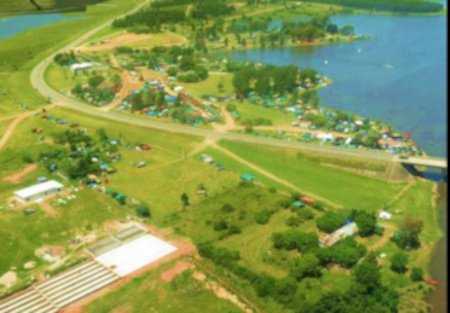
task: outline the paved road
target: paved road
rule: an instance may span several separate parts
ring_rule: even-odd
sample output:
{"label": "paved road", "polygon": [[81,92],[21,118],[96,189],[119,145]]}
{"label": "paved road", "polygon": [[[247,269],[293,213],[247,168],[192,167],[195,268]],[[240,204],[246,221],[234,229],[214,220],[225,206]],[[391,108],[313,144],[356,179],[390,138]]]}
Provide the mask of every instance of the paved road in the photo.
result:
{"label": "paved road", "polygon": [[[252,135],[233,133],[229,133],[212,130],[201,129],[189,126],[165,123],[146,119],[136,116],[123,114],[116,112],[106,112],[92,106],[88,105],[64,95],[54,90],[47,85],[44,78],[44,73],[46,69],[52,62],[56,54],[64,51],[68,51],[74,48],[102,29],[110,25],[112,21],[112,19],[86,33],[59,51],[49,56],[36,66],[32,72],[31,77],[31,82],[34,88],[46,97],[51,97],[52,101],[57,104],[84,114],[123,123],[131,124],[137,126],[155,129],[182,134],[230,140],[274,147],[287,148],[333,155],[383,161],[399,161],[387,152],[381,151],[370,151],[362,149],[351,149],[329,146],[325,146],[286,141],[278,139],[257,137]],[[143,3],[130,12],[134,12],[150,2],[150,0]]]}

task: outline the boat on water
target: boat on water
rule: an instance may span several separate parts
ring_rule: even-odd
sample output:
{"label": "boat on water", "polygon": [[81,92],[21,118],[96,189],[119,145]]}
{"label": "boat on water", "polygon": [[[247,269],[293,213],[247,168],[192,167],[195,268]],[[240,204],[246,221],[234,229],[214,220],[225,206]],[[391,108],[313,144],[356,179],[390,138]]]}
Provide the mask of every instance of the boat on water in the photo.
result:
{"label": "boat on water", "polygon": [[328,64],[328,60],[324,60],[324,64],[327,65]]}
{"label": "boat on water", "polygon": [[395,67],[394,66],[390,64],[385,64],[385,66],[384,64],[385,68],[391,69]]}
{"label": "boat on water", "polygon": [[359,47],[357,50],[358,53],[361,53],[362,51],[361,47],[360,49]]}

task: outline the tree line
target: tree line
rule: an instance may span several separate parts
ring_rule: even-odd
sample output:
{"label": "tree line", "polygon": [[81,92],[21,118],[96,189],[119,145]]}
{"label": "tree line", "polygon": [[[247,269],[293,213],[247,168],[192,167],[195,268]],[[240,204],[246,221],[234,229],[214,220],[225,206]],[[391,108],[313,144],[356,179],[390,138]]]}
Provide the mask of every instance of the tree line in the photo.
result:
{"label": "tree line", "polygon": [[439,3],[435,2],[418,0],[367,0],[363,1],[357,0],[306,0],[309,2],[314,2],[346,6],[355,8],[372,10],[381,11],[388,11],[400,13],[427,13],[438,12],[443,9],[443,5]]}

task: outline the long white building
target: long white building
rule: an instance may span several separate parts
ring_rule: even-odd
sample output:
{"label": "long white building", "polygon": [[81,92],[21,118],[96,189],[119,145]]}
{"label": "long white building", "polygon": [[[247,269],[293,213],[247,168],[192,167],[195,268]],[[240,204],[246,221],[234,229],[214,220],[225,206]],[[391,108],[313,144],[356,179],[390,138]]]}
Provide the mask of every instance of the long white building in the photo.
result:
{"label": "long white building", "polygon": [[46,182],[38,184],[19,190],[14,193],[15,197],[20,201],[25,202],[38,202],[50,194],[54,194],[60,192],[64,186],[60,183],[54,180],[51,180]]}

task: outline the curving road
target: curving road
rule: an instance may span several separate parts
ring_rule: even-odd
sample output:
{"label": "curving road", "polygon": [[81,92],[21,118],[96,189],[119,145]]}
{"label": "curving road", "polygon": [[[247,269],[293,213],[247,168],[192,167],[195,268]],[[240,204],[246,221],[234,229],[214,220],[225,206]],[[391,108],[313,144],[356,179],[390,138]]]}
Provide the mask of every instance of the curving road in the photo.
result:
{"label": "curving road", "polygon": [[[86,104],[62,94],[49,87],[45,81],[44,74],[47,68],[53,61],[55,55],[59,53],[73,49],[104,28],[108,26],[112,23],[113,19],[93,29],[83,35],[62,49],[46,58],[35,67],[31,74],[31,80],[32,86],[42,94],[46,98],[50,97],[52,101],[63,107],[77,111],[81,113],[117,122],[125,123],[137,126],[155,129],[182,134],[243,142],[268,146],[301,150],[306,151],[337,155],[347,157],[353,157],[373,160],[386,161],[400,161],[390,154],[384,151],[371,151],[360,149],[352,149],[287,141],[278,139],[257,137],[252,135],[222,132],[215,130],[209,130],[201,129],[189,126],[159,122],[150,120],[136,116],[123,114],[116,112],[107,112]],[[148,0],[138,6],[124,15],[135,12],[152,1]]]}

